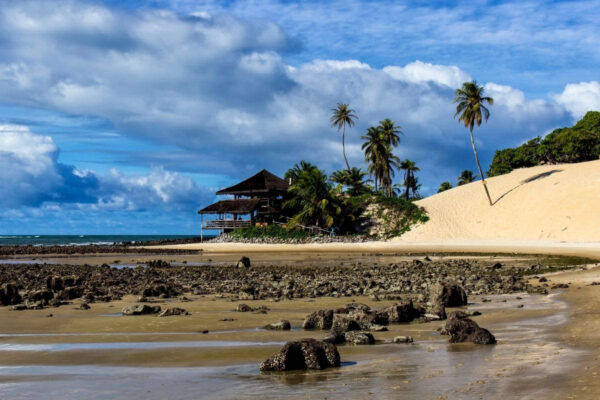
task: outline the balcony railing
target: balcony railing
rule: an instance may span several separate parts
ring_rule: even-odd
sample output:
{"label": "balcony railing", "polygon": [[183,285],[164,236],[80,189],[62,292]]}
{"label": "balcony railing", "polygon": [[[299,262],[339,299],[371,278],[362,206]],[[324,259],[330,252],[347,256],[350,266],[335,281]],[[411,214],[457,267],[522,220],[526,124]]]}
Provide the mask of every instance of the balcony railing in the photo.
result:
{"label": "balcony railing", "polygon": [[210,220],[204,222],[203,229],[234,229],[247,227],[251,225],[251,221],[245,220]]}

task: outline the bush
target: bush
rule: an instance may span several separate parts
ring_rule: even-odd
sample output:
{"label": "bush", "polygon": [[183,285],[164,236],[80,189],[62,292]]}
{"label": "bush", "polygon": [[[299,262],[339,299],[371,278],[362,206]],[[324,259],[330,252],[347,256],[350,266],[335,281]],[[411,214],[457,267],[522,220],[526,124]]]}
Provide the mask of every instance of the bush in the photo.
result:
{"label": "bush", "polygon": [[375,198],[375,203],[380,205],[377,216],[383,221],[384,230],[382,234],[385,239],[400,236],[409,231],[414,224],[427,222],[429,218],[424,208],[418,206],[411,201],[400,197],[393,197],[379,196]]}
{"label": "bush", "polygon": [[288,229],[276,224],[272,224],[266,227],[261,226],[261,227],[252,226],[245,228],[236,229],[231,232],[231,237],[235,239],[269,238],[276,238],[284,240],[291,239],[303,239],[312,236],[310,233],[299,229]]}

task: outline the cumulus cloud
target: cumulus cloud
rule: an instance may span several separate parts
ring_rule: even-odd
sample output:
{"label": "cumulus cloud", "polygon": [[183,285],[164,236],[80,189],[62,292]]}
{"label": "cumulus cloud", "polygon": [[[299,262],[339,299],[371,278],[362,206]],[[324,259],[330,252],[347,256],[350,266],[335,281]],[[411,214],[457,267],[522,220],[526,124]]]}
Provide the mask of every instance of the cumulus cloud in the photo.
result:
{"label": "cumulus cloud", "polygon": [[[296,44],[274,23],[252,18],[243,20],[226,14],[198,11],[185,15],[163,10],[126,11],[83,2],[64,1],[59,8],[50,2],[9,1],[0,11],[0,42],[4,46],[0,63],[0,102],[57,110],[68,114],[96,116],[111,121],[120,133],[177,148],[177,158],[171,153],[153,154],[152,162],[173,169],[190,169],[242,178],[264,166],[280,173],[304,157],[330,170],[343,166],[339,133],[329,125],[330,110],[338,102],[348,102],[360,117],[355,127],[347,132],[348,155],[353,165],[361,165],[360,136],[369,126],[389,117],[401,125],[405,134],[399,149],[399,156],[415,159],[421,167],[423,181],[433,187],[441,176],[454,176],[460,169],[472,168],[470,149],[464,130],[454,119],[453,90],[472,76],[459,67],[415,61],[405,65],[374,66],[359,60],[335,60],[319,59],[291,65],[285,60]],[[508,86],[488,83],[485,89],[497,99],[489,123],[477,130],[477,137],[484,163],[489,161],[495,149],[512,145],[565,123],[569,119],[564,108],[543,100],[528,99],[523,92]],[[187,184],[159,168],[150,173],[165,181],[164,186],[152,187],[142,178],[111,173],[105,176],[62,171],[54,158],[53,167],[58,179],[72,179],[71,187],[86,179],[95,180],[99,190],[88,203],[101,207],[145,208],[143,199],[153,199],[150,204],[166,204],[177,200],[166,195]]]}
{"label": "cumulus cloud", "polygon": [[92,171],[78,169],[58,162],[59,149],[50,137],[34,134],[26,126],[0,126],[0,185],[3,189],[3,194],[0,198],[0,208],[13,209],[25,206],[36,207],[40,206],[53,207],[71,204],[79,208],[93,210],[121,210],[140,211],[156,208],[163,210],[184,208],[189,210],[208,198],[209,192],[205,189],[198,187],[190,178],[175,172],[167,171],[162,168],[154,168],[148,175],[139,175],[125,174],[113,168],[108,175],[100,175]]}
{"label": "cumulus cloud", "polygon": [[561,94],[555,96],[555,100],[560,104],[561,104],[572,114],[574,118],[581,118],[587,111],[594,110],[600,110],[600,82],[596,81],[592,81],[588,82],[582,82],[567,85]]}

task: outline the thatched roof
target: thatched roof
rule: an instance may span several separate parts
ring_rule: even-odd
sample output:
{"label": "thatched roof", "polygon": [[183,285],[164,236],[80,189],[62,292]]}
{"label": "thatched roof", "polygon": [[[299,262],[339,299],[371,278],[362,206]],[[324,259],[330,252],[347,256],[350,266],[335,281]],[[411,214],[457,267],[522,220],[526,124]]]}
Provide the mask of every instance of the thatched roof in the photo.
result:
{"label": "thatched roof", "polygon": [[221,190],[217,192],[217,195],[250,195],[266,193],[285,193],[290,185],[284,180],[264,169],[263,170],[251,177],[235,185]]}
{"label": "thatched roof", "polygon": [[221,200],[198,211],[198,214],[217,214],[221,213],[232,214],[248,214],[254,211],[257,207],[261,199],[238,199],[236,200]]}

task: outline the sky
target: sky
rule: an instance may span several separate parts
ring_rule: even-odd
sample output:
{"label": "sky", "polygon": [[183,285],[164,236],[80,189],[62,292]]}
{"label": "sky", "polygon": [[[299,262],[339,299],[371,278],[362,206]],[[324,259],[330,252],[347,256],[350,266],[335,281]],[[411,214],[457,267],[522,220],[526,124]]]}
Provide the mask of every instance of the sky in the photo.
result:
{"label": "sky", "polygon": [[476,79],[495,100],[489,121],[474,131],[483,166],[488,166],[496,149],[518,145],[531,138],[574,123],[589,110],[600,110],[600,1],[437,1],[339,0],[328,1],[250,0],[105,0],[2,0],[0,11],[0,234],[199,234],[198,209],[216,200],[215,191],[266,168],[280,175],[303,158],[330,172],[344,167],[340,134],[328,124],[331,110],[338,102],[349,103],[360,119],[346,134],[346,149],[350,165],[365,168],[360,138],[369,127],[388,117],[403,128],[397,155],[417,162],[423,195],[434,194],[442,180],[455,182],[462,169],[476,169],[467,131],[454,120],[453,92],[465,81]]}

